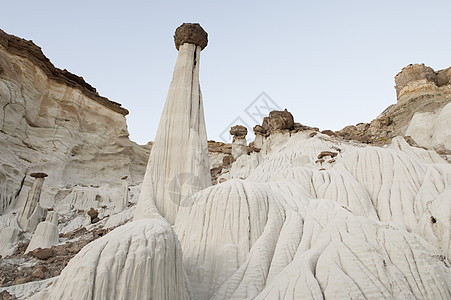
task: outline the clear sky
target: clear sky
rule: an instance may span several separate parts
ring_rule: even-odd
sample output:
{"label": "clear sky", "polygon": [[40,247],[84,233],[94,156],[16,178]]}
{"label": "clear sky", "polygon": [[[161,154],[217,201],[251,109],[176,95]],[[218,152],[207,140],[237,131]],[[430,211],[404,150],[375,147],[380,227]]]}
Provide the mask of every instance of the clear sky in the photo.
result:
{"label": "clear sky", "polygon": [[223,1],[73,1],[49,0],[9,1],[1,0],[0,28],[9,33],[34,41],[56,66],[81,76],[104,96],[121,104],[130,111],[127,121],[132,140],[142,144],[154,138],[170,82],[177,54],[173,41],[173,33],[178,26],[185,22],[199,22],[209,35],[209,45],[202,51],[200,77],[209,139],[220,140],[228,136],[221,135],[237,118],[251,127],[257,123],[245,112],[261,104],[251,104],[263,91],[281,108],[287,108],[301,124],[327,129],[338,130],[347,125],[371,121],[389,105],[396,102],[393,77],[405,66],[411,63],[424,63],[436,70],[451,67],[451,1],[384,0],[380,1]]}

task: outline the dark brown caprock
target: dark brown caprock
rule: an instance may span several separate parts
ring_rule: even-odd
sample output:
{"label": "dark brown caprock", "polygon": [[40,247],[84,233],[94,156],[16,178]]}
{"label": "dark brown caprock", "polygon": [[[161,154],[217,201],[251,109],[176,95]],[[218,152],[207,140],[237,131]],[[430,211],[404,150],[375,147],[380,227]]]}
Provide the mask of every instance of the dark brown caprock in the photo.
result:
{"label": "dark brown caprock", "polygon": [[185,43],[189,43],[198,46],[200,46],[202,51],[207,46],[208,42],[208,35],[201,26],[197,23],[184,23],[177,28],[174,35],[174,40],[177,51],[179,47]]}

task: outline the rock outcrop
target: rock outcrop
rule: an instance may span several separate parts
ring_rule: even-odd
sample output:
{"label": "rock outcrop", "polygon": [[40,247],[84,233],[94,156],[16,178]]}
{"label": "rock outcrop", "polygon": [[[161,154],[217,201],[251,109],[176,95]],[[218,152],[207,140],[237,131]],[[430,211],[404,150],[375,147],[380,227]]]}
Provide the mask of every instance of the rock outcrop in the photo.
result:
{"label": "rock outcrop", "polygon": [[144,299],[189,299],[188,291],[185,282],[182,260],[182,252],[176,236],[170,225],[166,221],[145,219],[127,224],[113,231],[101,238],[85,246],[69,263],[58,278],[53,284],[30,299]]}
{"label": "rock outcrop", "polygon": [[39,223],[33,235],[27,248],[25,254],[38,248],[50,248],[55,245],[59,243],[59,233],[57,225],[58,225],[58,213],[54,212],[55,211],[51,211],[47,213],[46,221]]}
{"label": "rock outcrop", "polygon": [[[199,67],[201,47],[188,39],[183,42],[178,48],[179,52],[168,94],[159,125],[143,182],[134,220],[159,217],[159,213],[173,225],[178,210],[184,201],[190,201],[193,194],[212,184],[211,180],[206,131],[202,98],[199,82]],[[176,31],[176,44],[181,30],[184,36],[203,36],[199,31],[199,25],[192,26],[188,24],[183,24]],[[192,30],[190,34],[186,33]]]}
{"label": "rock outcrop", "polygon": [[25,175],[31,172],[40,171],[47,173],[46,187],[41,194],[41,206],[50,207],[60,202],[75,186],[105,186],[115,194],[113,201],[120,201],[121,176],[128,175],[132,184],[141,182],[149,152],[148,147],[141,147],[129,140],[125,116],[129,112],[118,104],[100,96],[94,88],[85,82],[82,78],[67,71],[58,69],[45,57],[40,48],[31,42],[7,34],[0,30],[0,109],[0,147],[2,151],[0,158],[0,213],[23,206],[33,181]]}
{"label": "rock outcrop", "polygon": [[17,223],[22,230],[27,231],[33,232],[41,221],[44,216],[44,210],[39,204],[40,197],[44,180],[48,175],[41,172],[31,173],[30,176],[34,178],[34,181],[32,187],[29,192],[25,203],[23,207],[19,212],[17,219]]}
{"label": "rock outcrop", "polygon": [[369,123],[360,123],[356,125],[350,125],[335,133],[339,136],[349,140],[380,145],[388,144],[394,136],[407,136],[419,146],[434,149],[440,152],[447,153],[446,149],[450,148],[451,144],[450,137],[451,136],[449,118],[450,108],[446,108],[451,101],[451,68],[437,71],[422,64],[414,64],[404,68],[395,77],[395,87],[397,94],[397,103],[390,106],[375,119]]}
{"label": "rock outcrop", "polygon": [[[399,298],[429,298],[446,299],[451,296],[451,287],[447,281],[450,272],[445,258],[450,256],[450,208],[444,201],[450,190],[451,167],[434,152],[409,146],[402,138],[394,139],[389,149],[370,146],[360,147],[350,143],[338,143],[319,135],[310,137],[308,132],[297,132],[287,139],[282,133],[272,134],[265,142],[266,153],[245,176],[232,167],[230,171],[232,178],[237,174],[247,180],[232,179],[195,194],[192,206],[180,208],[175,225],[183,249],[185,269],[193,287],[193,297],[197,299],[271,299],[279,297],[284,299],[321,298],[367,298],[373,296],[380,299]],[[335,162],[325,162],[320,166],[314,162],[319,158],[333,157]],[[219,223],[214,220],[229,220]]]}

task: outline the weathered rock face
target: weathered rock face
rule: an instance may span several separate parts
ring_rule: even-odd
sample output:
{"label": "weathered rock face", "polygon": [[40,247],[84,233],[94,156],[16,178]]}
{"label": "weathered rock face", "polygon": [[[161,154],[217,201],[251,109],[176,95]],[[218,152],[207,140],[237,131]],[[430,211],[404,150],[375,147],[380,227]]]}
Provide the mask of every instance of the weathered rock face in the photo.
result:
{"label": "weathered rock face", "polygon": [[55,211],[51,211],[47,213],[46,221],[39,223],[27,248],[26,253],[38,248],[49,248],[59,243],[59,234],[57,224],[58,226],[58,213],[54,212]]}
{"label": "weathered rock face", "polygon": [[398,96],[403,88],[407,86],[411,82],[421,80],[425,80],[437,84],[438,82],[437,75],[435,71],[431,68],[422,64],[412,64],[403,68],[395,77],[395,88]]}
{"label": "weathered rock face", "polygon": [[60,276],[52,285],[30,299],[189,299],[183,268],[181,247],[173,230],[167,222],[158,220],[142,220],[125,225],[113,231],[83,248],[69,263]]}
{"label": "weathered rock face", "polygon": [[440,151],[445,151],[451,147],[450,116],[450,109],[446,107],[451,101],[451,68],[437,71],[422,64],[414,64],[404,68],[395,77],[397,97],[397,103],[390,106],[375,119],[371,122],[348,126],[336,132],[337,135],[349,140],[353,140],[365,143],[378,144],[388,144],[394,136],[408,136],[419,146]]}
{"label": "weathered rock face", "polygon": [[129,140],[125,116],[129,112],[118,104],[98,95],[96,91],[80,77],[54,67],[38,47],[31,42],[12,36],[0,31],[0,127],[0,147],[3,151],[0,155],[0,213],[11,207],[21,207],[33,180],[25,175],[36,170],[45,172],[49,175],[44,184],[41,197],[42,206],[50,206],[61,199],[60,187],[72,187],[76,185],[89,185],[117,187],[119,196],[122,176],[129,175],[132,183],[140,182],[144,173],[146,160],[149,150],[139,146]]}
{"label": "weathered rock face", "polygon": [[261,156],[243,156],[233,163],[229,180],[196,193],[192,206],[180,208],[174,225],[183,250],[185,271],[190,280],[193,299],[324,299],[373,298],[377,299],[418,298],[448,299],[450,295],[449,269],[446,258],[451,254],[449,201],[444,201],[451,193],[450,180],[451,166],[432,151],[411,147],[401,138],[395,138],[387,148],[345,142],[320,134],[310,137],[309,131],[290,134],[283,132],[273,133],[265,139]]}

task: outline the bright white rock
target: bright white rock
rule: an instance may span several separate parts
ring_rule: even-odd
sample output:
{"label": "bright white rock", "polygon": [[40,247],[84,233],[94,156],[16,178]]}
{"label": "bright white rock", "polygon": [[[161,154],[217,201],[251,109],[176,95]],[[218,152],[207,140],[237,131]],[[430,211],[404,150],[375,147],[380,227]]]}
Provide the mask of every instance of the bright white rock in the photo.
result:
{"label": "bright white rock", "polygon": [[47,288],[30,299],[75,299],[79,300],[92,299],[189,299],[182,262],[182,252],[176,236],[170,225],[166,221],[146,219],[129,223],[114,230],[103,237],[85,246],[69,263],[58,278]]}
{"label": "bright white rock", "polygon": [[158,212],[173,225],[180,203],[195,193],[211,185],[207,139],[204,116],[202,97],[199,82],[199,64],[201,48],[193,44],[186,43],[180,46],[172,80],[159,125],[143,182],[134,220],[145,218],[158,218]]}
{"label": "bright white rock", "polygon": [[[275,138],[253,167],[243,166],[245,172],[233,167],[230,176],[248,177],[244,180],[230,180],[197,193],[191,206],[183,207],[178,212],[175,226],[183,249],[185,270],[191,282],[193,299],[344,299],[357,298],[380,299],[447,299],[451,297],[451,272],[447,258],[450,254],[450,219],[449,192],[451,188],[451,166],[435,153],[411,147],[402,139],[396,138],[389,148],[358,146],[351,143],[338,143],[323,136],[309,138],[303,133],[284,140]],[[315,162],[322,151],[332,151],[338,153],[333,162],[329,157],[322,163]],[[248,156],[242,156],[236,163]]]}

